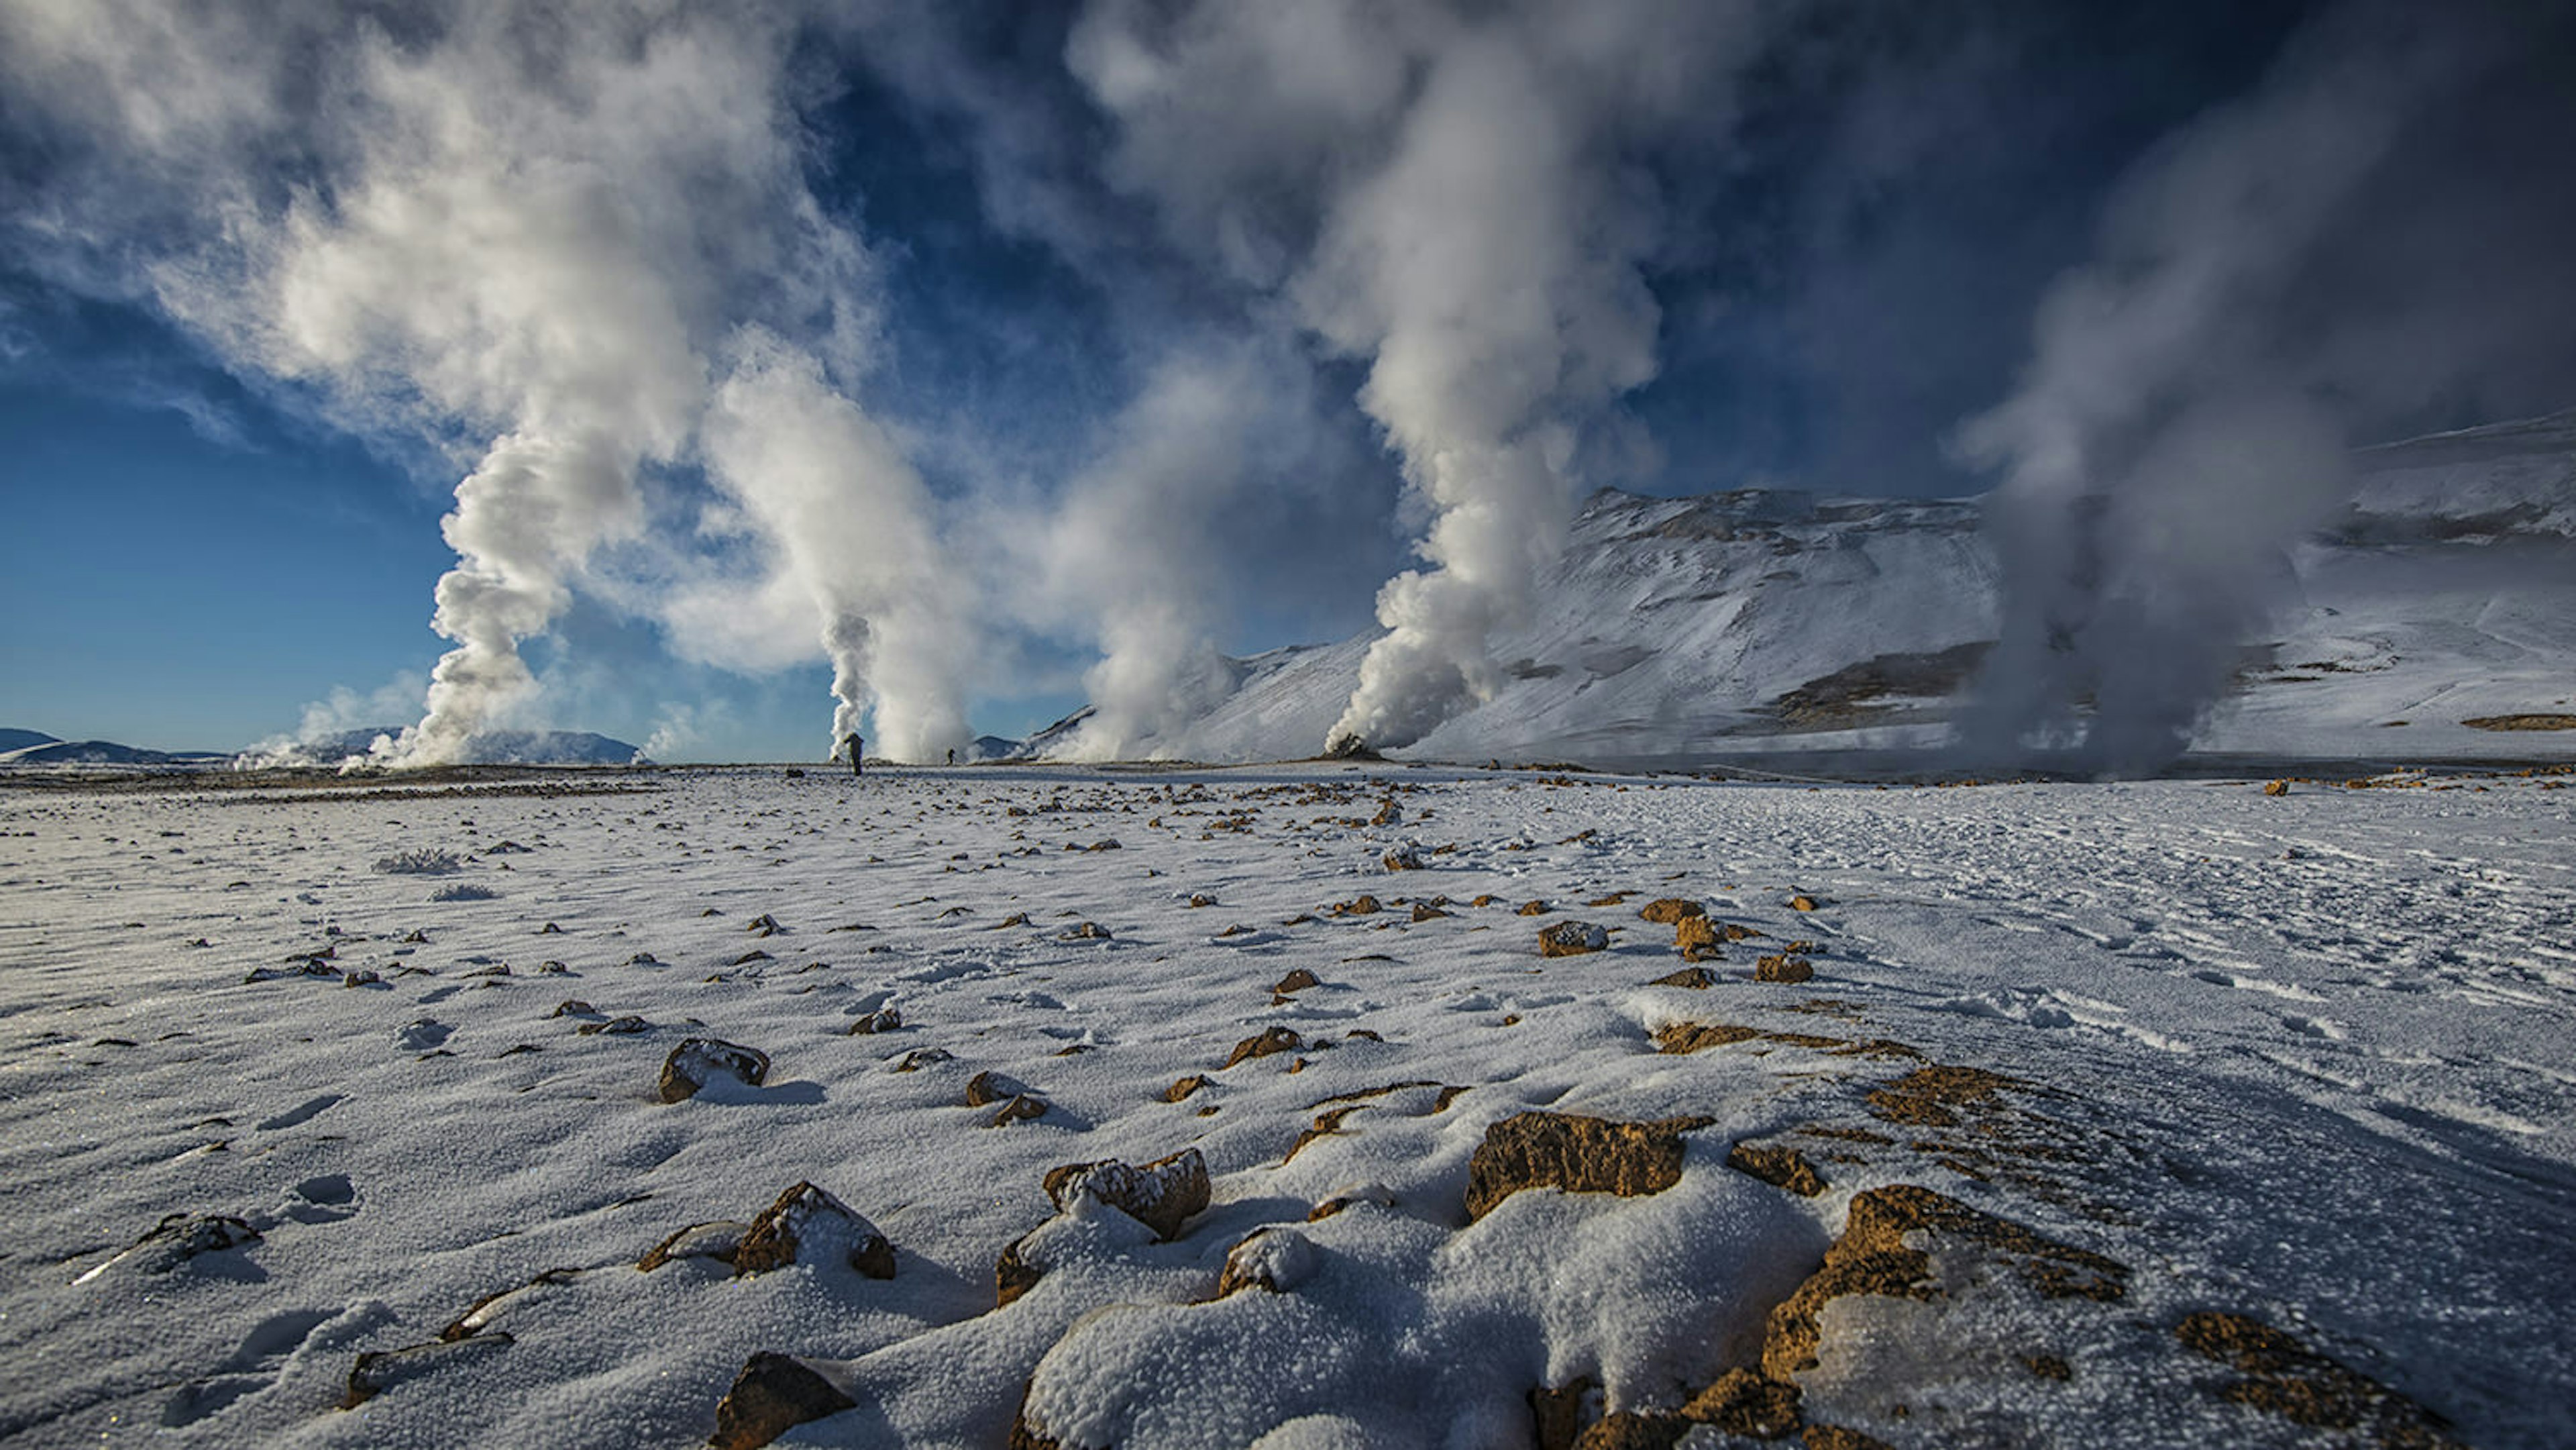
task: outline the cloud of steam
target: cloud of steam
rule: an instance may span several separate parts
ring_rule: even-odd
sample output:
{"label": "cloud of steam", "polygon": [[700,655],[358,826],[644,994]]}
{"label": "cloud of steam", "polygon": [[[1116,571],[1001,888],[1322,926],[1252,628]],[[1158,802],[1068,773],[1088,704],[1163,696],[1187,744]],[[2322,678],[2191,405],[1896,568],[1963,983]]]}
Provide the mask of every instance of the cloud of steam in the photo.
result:
{"label": "cloud of steam", "polygon": [[1339,352],[1371,360],[1359,403],[1384,429],[1433,519],[1417,550],[1428,566],[1390,580],[1377,603],[1385,627],[1333,739],[1404,745],[1497,687],[1486,636],[1526,608],[1540,567],[1561,547],[1578,481],[1573,470],[1580,429],[1618,396],[1653,377],[1658,311],[1639,270],[1658,237],[1651,183],[1623,160],[1630,149],[1685,121],[1703,127],[1724,110],[1726,77],[1755,34],[1754,7],[1630,0],[1583,6],[1165,5],[1099,0],[1075,30],[1068,60],[1120,128],[1112,176],[1156,201],[1171,232],[1239,281],[1283,295],[1303,325]]}
{"label": "cloud of steam", "polygon": [[[458,561],[438,584],[433,627],[455,644],[432,673],[423,719],[384,752],[393,764],[439,763],[536,688],[519,644],[557,621],[596,554],[648,527],[650,470],[689,460],[719,355],[744,359],[722,385],[720,408],[871,445],[864,461],[828,480],[815,474],[809,441],[728,442],[722,481],[764,521],[826,515],[832,489],[883,538],[903,541],[907,581],[930,560],[924,494],[835,385],[859,372],[871,342],[869,258],[808,190],[790,79],[796,16],[759,0],[692,6],[616,0],[564,10],[527,0],[460,0],[398,12],[316,3],[176,7],[140,0],[0,2],[0,62],[70,142],[72,161],[16,222],[50,241],[56,275],[146,294],[229,363],[304,390],[334,419],[363,433],[425,435],[474,461],[441,528]],[[892,558],[886,546],[819,559],[802,543],[778,554],[787,575],[772,592],[822,608],[844,715],[872,697],[898,750],[963,739],[952,644],[929,619],[951,600],[857,575]]]}
{"label": "cloud of steam", "polygon": [[1133,401],[1105,426],[1105,449],[1067,486],[1038,542],[1039,598],[1093,626],[1102,657],[1082,679],[1094,711],[1061,754],[1073,759],[1108,760],[1144,753],[1167,759],[1187,752],[1183,727],[1219,703],[1236,685],[1233,669],[1218,646],[1240,557],[1278,544],[1262,538],[1261,493],[1293,489],[1295,472],[1315,466],[1318,455],[1305,364],[1273,343],[1201,341],[1178,347],[1153,370]]}
{"label": "cloud of steam", "polygon": [[2084,767],[2128,774],[2156,769],[2179,753],[2282,595],[2281,551],[2349,496],[2348,446],[2391,424],[2424,424],[2430,408],[2523,396],[2569,379],[2567,246],[2576,245],[2576,194],[2553,155],[2576,133],[2564,88],[2513,34],[2527,7],[2349,4],[2298,36],[2256,94],[2200,118],[2141,163],[2112,198],[2097,258],[2054,284],[2035,319],[2033,355],[2016,394],[1962,430],[1963,451],[2004,474],[1990,512],[2006,575],[2006,622],[1965,739],[1989,758],[2053,748]]}
{"label": "cloud of steam", "polygon": [[740,505],[775,555],[769,589],[802,592],[833,670],[836,709],[827,750],[862,728],[862,716],[874,712],[877,751],[900,761],[929,761],[969,742],[960,664],[972,646],[964,585],[933,526],[929,493],[888,434],[828,384],[818,363],[770,333],[747,335],[737,363],[716,392],[704,439],[711,475]]}

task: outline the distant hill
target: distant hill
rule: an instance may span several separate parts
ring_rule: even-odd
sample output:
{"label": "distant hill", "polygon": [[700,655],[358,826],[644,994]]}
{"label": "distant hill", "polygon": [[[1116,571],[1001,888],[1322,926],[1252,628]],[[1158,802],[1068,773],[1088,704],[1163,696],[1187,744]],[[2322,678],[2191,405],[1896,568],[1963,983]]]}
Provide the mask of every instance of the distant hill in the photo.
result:
{"label": "distant hill", "polygon": [[0,753],[12,752],[30,747],[58,743],[58,738],[42,732],[13,728],[0,728]]}
{"label": "distant hill", "polygon": [[[483,765],[627,765],[652,763],[638,746],[593,732],[542,730],[495,730],[475,734],[458,764]],[[399,736],[403,727],[390,725],[347,730],[283,746],[249,752],[239,758],[247,766],[336,766],[351,757],[369,755],[375,740]]]}
{"label": "distant hill", "polygon": [[[98,740],[71,742],[40,736],[41,741],[0,752],[0,766],[23,765],[92,765],[137,766],[199,765],[222,762],[230,757],[220,752],[162,752]],[[31,735],[36,732],[12,731],[12,736]]]}

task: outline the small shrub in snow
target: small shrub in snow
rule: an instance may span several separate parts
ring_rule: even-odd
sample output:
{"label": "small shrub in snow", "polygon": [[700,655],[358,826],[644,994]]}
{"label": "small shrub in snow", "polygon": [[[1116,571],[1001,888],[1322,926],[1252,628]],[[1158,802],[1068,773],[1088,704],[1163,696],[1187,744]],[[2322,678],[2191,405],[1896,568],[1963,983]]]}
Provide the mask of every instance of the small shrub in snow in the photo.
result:
{"label": "small shrub in snow", "polygon": [[435,890],[429,900],[436,902],[475,901],[496,899],[499,893],[490,888],[468,883],[455,883]]}
{"label": "small shrub in snow", "polygon": [[448,874],[462,869],[465,862],[453,852],[436,848],[422,848],[403,852],[377,860],[371,870],[381,874]]}

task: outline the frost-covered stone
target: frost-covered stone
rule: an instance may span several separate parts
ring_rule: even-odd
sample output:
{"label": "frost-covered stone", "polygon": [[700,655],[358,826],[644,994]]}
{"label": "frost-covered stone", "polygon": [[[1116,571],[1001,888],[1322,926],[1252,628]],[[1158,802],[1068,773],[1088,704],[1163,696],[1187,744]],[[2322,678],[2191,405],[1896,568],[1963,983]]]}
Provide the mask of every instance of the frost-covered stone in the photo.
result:
{"label": "frost-covered stone", "polygon": [[737,1273],[745,1276],[795,1264],[843,1264],[872,1279],[894,1278],[896,1268],[892,1245],[874,1225],[825,1190],[805,1181],[794,1185],[752,1222],[732,1257]]}
{"label": "frost-covered stone", "polygon": [[1598,952],[1606,949],[1608,942],[1607,930],[1595,924],[1570,920],[1551,924],[1539,932],[1539,947],[1542,957],[1557,957]]}
{"label": "frost-covered stone", "polygon": [[1813,975],[1812,965],[1806,958],[1783,953],[1763,956],[1757,960],[1755,980],[1761,982],[1793,984],[1809,981]]}
{"label": "frost-covered stone", "polygon": [[765,1351],[754,1354],[739,1372],[716,1411],[716,1432],[708,1443],[716,1450],[757,1450],[795,1426],[855,1408],[857,1402],[802,1360],[783,1354]]}
{"label": "frost-covered stone", "polygon": [[1214,1296],[1222,1299],[1249,1287],[1276,1294],[1291,1291],[1313,1274],[1321,1259],[1313,1241],[1295,1230],[1273,1225],[1256,1231],[1230,1249]]}
{"label": "frost-covered stone", "polygon": [[1423,848],[1418,843],[1409,841],[1384,852],[1381,863],[1388,872],[1424,869],[1425,863]]}
{"label": "frost-covered stone", "polygon": [[460,1363],[474,1362],[508,1347],[514,1340],[507,1332],[494,1331],[452,1340],[431,1341],[390,1351],[359,1354],[348,1377],[341,1408],[353,1409],[391,1388]]}
{"label": "frost-covered stone", "polygon": [[262,1234],[243,1219],[227,1215],[178,1213],[169,1214],[118,1255],[80,1276],[76,1283],[87,1283],[114,1268],[165,1275],[200,1255],[226,1251],[261,1241]]}
{"label": "frost-covered stone", "polygon": [[668,1236],[646,1253],[637,1265],[639,1270],[649,1272],[681,1258],[700,1257],[717,1260],[731,1266],[742,1241],[750,1231],[750,1225],[737,1221],[723,1220],[690,1225]]}
{"label": "frost-covered stone", "polygon": [[675,1103],[694,1096],[710,1082],[722,1076],[752,1087],[764,1084],[770,1063],[768,1056],[759,1050],[711,1038],[691,1037],[678,1044],[667,1057],[659,1078],[658,1095],[661,1103]]}
{"label": "frost-covered stone", "polygon": [[1160,1239],[1176,1238],[1184,1221],[1208,1207],[1212,1187],[1201,1150],[1192,1147],[1140,1167],[1113,1160],[1062,1165],[1047,1172],[1042,1183],[1051,1201],[1062,1212],[1085,1196],[1121,1210],[1153,1229]]}

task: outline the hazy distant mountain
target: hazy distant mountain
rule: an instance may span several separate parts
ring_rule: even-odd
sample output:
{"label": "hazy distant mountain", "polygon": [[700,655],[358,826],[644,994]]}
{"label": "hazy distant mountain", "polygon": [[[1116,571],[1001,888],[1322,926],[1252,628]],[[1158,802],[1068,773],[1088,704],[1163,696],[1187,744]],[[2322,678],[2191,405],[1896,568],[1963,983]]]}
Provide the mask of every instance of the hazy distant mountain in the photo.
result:
{"label": "hazy distant mountain", "polygon": [[0,728],[0,753],[12,752],[29,747],[57,743],[58,737],[36,731],[13,728]]}
{"label": "hazy distant mountain", "polygon": [[[1448,721],[1404,753],[1425,758],[1609,758],[1936,743],[1999,628],[2002,583],[1978,502],[1824,499],[1783,491],[1748,490],[1667,500],[1603,491],[1586,501],[1525,622],[1490,642],[1506,677],[1495,698]],[[2235,693],[2210,712],[2195,748],[2399,756],[2576,749],[2576,733],[2497,735],[2463,720],[2576,709],[2576,412],[2362,450],[2355,501],[2347,514],[2282,560],[2292,599],[2262,637],[2248,639]],[[1374,632],[1333,644],[1285,649],[1235,662],[1235,690],[1184,729],[1144,742],[1140,753],[1211,761],[1314,756],[1351,693]],[[1088,706],[1024,743],[1026,755],[1067,753],[1091,712]]]}
{"label": "hazy distant mountain", "polygon": [[105,765],[126,766],[201,765],[229,758],[220,752],[160,752],[107,741],[64,741],[26,731],[9,731],[7,737],[36,736],[38,742],[0,751],[0,765]]}
{"label": "hazy distant mountain", "polygon": [[[496,730],[473,735],[460,764],[491,765],[626,765],[651,763],[636,745],[592,732]],[[350,757],[368,755],[376,739],[400,736],[401,726],[385,726],[348,730],[241,757],[246,764],[277,766],[336,766]]]}

